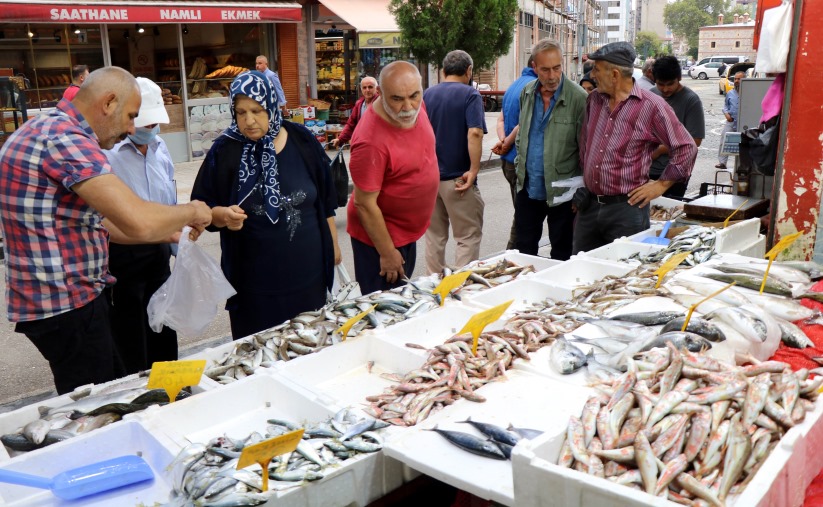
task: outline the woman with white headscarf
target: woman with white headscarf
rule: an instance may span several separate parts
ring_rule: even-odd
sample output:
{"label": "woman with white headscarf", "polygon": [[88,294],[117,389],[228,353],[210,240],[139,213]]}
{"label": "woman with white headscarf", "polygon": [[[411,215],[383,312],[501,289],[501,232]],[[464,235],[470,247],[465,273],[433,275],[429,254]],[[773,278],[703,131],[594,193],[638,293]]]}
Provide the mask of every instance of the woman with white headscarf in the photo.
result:
{"label": "woman with white headscarf", "polygon": [[334,221],[336,198],[327,155],[315,138],[304,126],[283,121],[275,93],[266,77],[257,71],[249,71],[235,78],[230,87],[231,126],[214,142],[201,166],[190,197],[204,201],[212,208],[213,219],[211,229],[221,231],[222,270],[238,293],[227,302],[233,339],[238,339],[279,324],[302,312],[320,308],[326,301],[326,291],[332,286],[334,264],[341,262]]}

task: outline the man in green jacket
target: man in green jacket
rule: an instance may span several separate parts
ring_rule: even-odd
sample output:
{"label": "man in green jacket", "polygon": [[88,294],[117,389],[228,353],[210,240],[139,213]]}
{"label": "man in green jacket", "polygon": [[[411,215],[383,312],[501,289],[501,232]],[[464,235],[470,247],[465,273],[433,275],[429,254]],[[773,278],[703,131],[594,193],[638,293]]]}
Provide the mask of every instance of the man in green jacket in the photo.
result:
{"label": "man in green jacket", "polygon": [[587,93],[576,83],[567,79],[563,73],[562,52],[558,43],[549,39],[542,39],[531,49],[538,80],[526,86],[521,94],[519,129],[516,140],[517,156],[515,163],[517,172],[517,193],[515,205],[515,223],[518,251],[536,256],[545,218],[548,227],[551,246],[551,258],[565,261],[571,256],[574,214],[571,200],[556,204],[555,198],[566,192],[569,188],[554,188],[551,183],[582,175],[579,160],[578,138],[583,122]]}

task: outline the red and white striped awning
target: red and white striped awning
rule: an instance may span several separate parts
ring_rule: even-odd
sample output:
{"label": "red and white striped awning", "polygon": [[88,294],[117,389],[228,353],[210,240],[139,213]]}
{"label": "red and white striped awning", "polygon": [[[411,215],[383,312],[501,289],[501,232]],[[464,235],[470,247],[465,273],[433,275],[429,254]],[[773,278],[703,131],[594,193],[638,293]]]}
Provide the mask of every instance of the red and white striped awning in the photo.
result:
{"label": "red and white striped awning", "polygon": [[158,23],[232,23],[277,22],[298,22],[302,20],[302,8],[298,3],[286,1],[233,2],[204,0],[197,1],[83,0],[78,1],[63,0],[40,1],[36,0],[0,0],[0,21],[7,22],[95,24]]}

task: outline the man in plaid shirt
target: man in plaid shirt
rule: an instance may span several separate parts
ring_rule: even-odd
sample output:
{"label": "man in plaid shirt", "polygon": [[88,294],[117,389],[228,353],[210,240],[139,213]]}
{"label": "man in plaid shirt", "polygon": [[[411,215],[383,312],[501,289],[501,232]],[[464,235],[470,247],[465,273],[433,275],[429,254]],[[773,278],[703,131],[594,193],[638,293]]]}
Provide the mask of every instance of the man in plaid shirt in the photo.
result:
{"label": "man in plaid shirt", "polygon": [[9,138],[0,152],[0,220],[4,241],[6,269],[6,298],[9,321],[17,323],[15,330],[26,335],[49,362],[58,393],[62,394],[84,384],[105,382],[123,375],[122,365],[113,344],[108,316],[108,308],[101,296],[103,289],[116,281],[108,272],[108,242],[127,243],[154,243],[174,240],[183,226],[191,225],[198,233],[211,222],[210,208],[200,201],[178,206],[169,206],[143,201],[112,173],[103,149],[109,149],[134,131],[134,121],[141,104],[140,91],[133,76],[122,68],[108,67],[91,73],[72,102],[63,99],[53,111],[29,120]]}

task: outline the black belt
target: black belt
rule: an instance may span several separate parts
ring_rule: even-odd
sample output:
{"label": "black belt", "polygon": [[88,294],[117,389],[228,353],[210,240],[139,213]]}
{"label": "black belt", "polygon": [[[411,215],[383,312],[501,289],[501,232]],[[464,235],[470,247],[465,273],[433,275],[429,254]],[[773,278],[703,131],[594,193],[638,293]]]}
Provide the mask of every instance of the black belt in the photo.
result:
{"label": "black belt", "polygon": [[600,204],[612,204],[619,203],[628,202],[629,198],[628,194],[620,194],[618,195],[594,195],[596,201]]}

